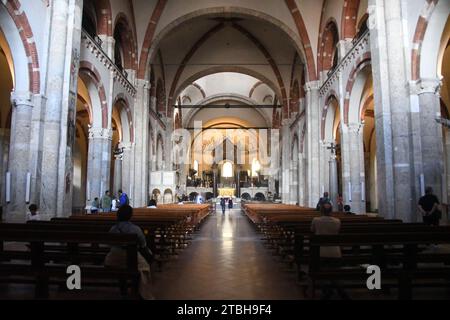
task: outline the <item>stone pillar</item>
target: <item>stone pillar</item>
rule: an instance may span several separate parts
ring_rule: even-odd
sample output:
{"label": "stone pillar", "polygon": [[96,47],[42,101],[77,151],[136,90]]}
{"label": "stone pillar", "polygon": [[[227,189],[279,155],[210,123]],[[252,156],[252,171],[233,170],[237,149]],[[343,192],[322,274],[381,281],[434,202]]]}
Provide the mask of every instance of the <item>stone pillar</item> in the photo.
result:
{"label": "stone pillar", "polygon": [[241,165],[237,165],[236,168],[237,172],[236,177],[237,175],[237,182],[236,187],[237,197],[240,198],[241,196],[240,179],[241,176],[240,175],[242,168],[242,166]]}
{"label": "stone pillar", "polygon": [[308,206],[314,207],[320,197],[320,192],[319,171],[320,161],[319,156],[320,134],[319,95],[319,81],[307,82],[305,86],[306,96],[306,112],[307,134],[306,140],[307,156],[307,187],[308,193],[307,198]]}
{"label": "stone pillar", "polygon": [[330,196],[332,200],[334,205],[335,205],[334,210],[337,210],[337,203],[336,203],[338,195],[338,178],[337,163],[335,155],[332,155],[329,161],[329,188]]}
{"label": "stone pillar", "polygon": [[88,155],[87,178],[87,182],[89,186],[89,193],[87,199],[88,205],[97,197],[100,199],[103,195],[105,191],[109,190],[110,182],[110,168],[112,132],[110,130],[99,128],[91,128],[89,131],[89,146]]}
{"label": "stone pillar", "polygon": [[298,157],[298,152],[291,161],[291,167],[290,172],[291,170],[290,179],[290,195],[291,195],[290,199],[290,203],[294,205],[298,203],[299,203],[299,196],[298,185],[299,187],[298,167],[299,161],[294,158]]}
{"label": "stone pillar", "polygon": [[[440,98],[439,93],[441,82],[439,79],[432,79],[426,80],[422,79],[419,83],[421,89],[418,91],[420,112],[420,122],[421,126],[420,131],[421,150],[423,165],[423,172],[425,185],[433,188],[434,192],[441,201],[444,196],[444,186],[445,178],[444,171],[445,167],[444,162],[444,151],[442,125],[436,122],[436,117],[440,117],[441,112],[440,107]],[[416,197],[416,202],[418,201],[418,197]]]}
{"label": "stone pillar", "polygon": [[147,165],[149,152],[147,151],[149,136],[148,138],[149,125],[148,127],[149,117],[148,102],[149,98],[148,94],[149,90],[149,85],[148,81],[138,80],[136,101],[133,109],[134,113],[133,118],[133,124],[135,131],[134,144],[135,142],[134,176],[133,188],[135,189],[133,202],[135,206],[142,207],[147,205],[147,197],[149,186],[146,178],[148,175],[147,171],[148,169]]}
{"label": "stone pillar", "polygon": [[120,188],[126,193],[127,193],[131,203],[133,200],[132,198],[133,194],[133,190],[134,170],[131,169],[134,168],[134,144],[129,142],[125,143],[122,142],[119,146],[119,148],[123,148],[122,173],[122,184]]}
{"label": "stone pillar", "polygon": [[302,152],[299,156],[299,182],[298,180],[299,186],[298,190],[299,194],[298,197],[300,206],[307,206],[305,194],[305,167],[305,162],[304,155]]}
{"label": "stone pillar", "polygon": [[341,40],[337,43],[337,47],[338,53],[339,61],[343,61],[342,60],[352,48],[353,47],[352,40],[350,39],[344,39],[346,40]]}
{"label": "stone pillar", "polygon": [[218,172],[217,165],[214,169],[213,167],[213,193],[215,198],[218,197]]}
{"label": "stone pillar", "polygon": [[115,40],[113,37],[104,35],[99,35],[99,39],[100,38],[102,42],[102,46],[101,44],[102,49],[112,61],[115,61],[115,54],[114,56],[115,50]]}
{"label": "stone pillar", "polygon": [[49,217],[70,215],[72,206],[73,166],[72,151],[74,140],[76,105],[77,82],[81,36],[81,25],[83,0],[54,0],[52,6],[51,27],[48,54],[49,67],[47,71],[47,83],[46,87],[47,103],[45,107],[45,120],[43,133],[42,162],[40,173],[41,177],[40,211]]}
{"label": "stone pillar", "polygon": [[446,128],[448,129],[445,129],[445,159],[446,163],[445,164],[446,180],[442,202],[448,204],[450,199],[450,129]]}
{"label": "stone pillar", "polygon": [[408,222],[416,219],[416,206],[414,202],[416,198],[414,172],[411,119],[406,67],[407,63],[404,50],[405,42],[403,30],[402,0],[369,0],[369,27],[371,31],[370,38],[372,46],[372,63],[374,82],[375,114],[376,121],[378,173],[379,191],[378,195],[379,199],[380,214],[387,218],[398,218]]}
{"label": "stone pillar", "polygon": [[114,167],[114,175],[113,180],[114,178],[113,185],[113,190],[111,190],[111,194],[117,194],[118,190],[122,188],[122,161],[123,163],[122,155],[118,155],[120,156],[115,156]]}
{"label": "stone pillar", "polygon": [[0,178],[2,179],[2,183],[0,185],[0,207],[6,208],[5,195],[5,183],[4,183],[7,170],[8,170],[9,147],[10,145],[10,130],[2,128],[0,131]]}
{"label": "stone pillar", "polygon": [[289,121],[286,119],[284,119],[282,125],[281,131],[281,135],[282,139],[281,138],[282,161],[281,166],[282,170],[281,193],[281,198],[283,203],[288,204],[290,201],[290,184],[291,176],[290,178],[291,173],[290,154],[291,147],[290,138],[290,130]]}
{"label": "stone pillar", "polygon": [[[350,206],[352,207],[352,211],[361,214],[366,213],[365,196],[363,200],[363,188],[365,180],[364,157],[363,135],[364,131],[362,124],[351,124],[347,126],[347,132],[344,136],[348,139],[343,140],[347,147],[348,152],[343,160],[349,163],[347,167],[351,170],[347,174],[346,184],[343,186],[345,191],[344,194],[347,194],[346,198],[347,200],[351,198]],[[351,191],[351,197],[349,196]]]}
{"label": "stone pillar", "polygon": [[330,144],[324,141],[320,141],[320,173],[319,177],[320,187],[320,194],[323,194],[325,192],[330,192],[329,177],[329,163],[328,163],[330,156],[330,151],[327,149],[329,145]]}
{"label": "stone pillar", "polygon": [[25,198],[27,179],[27,175],[30,171],[30,155],[31,125],[33,106],[34,106],[32,93],[27,92],[13,92],[11,96],[12,107],[11,134],[8,171],[10,172],[10,201],[7,206],[5,215],[6,221],[20,221],[25,220],[26,204]]}

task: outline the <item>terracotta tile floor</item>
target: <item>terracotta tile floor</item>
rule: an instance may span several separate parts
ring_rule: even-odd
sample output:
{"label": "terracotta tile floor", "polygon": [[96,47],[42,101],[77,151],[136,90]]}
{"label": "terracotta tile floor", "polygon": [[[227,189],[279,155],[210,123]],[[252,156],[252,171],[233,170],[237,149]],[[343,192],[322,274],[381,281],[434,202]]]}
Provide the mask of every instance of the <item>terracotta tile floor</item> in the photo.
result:
{"label": "terracotta tile floor", "polygon": [[296,272],[294,268],[290,269],[286,264],[277,262],[268,249],[264,247],[263,243],[253,227],[239,209],[235,209],[223,216],[220,212],[210,217],[195,237],[190,247],[181,254],[178,259],[164,266],[163,272],[155,274],[155,296],[159,299],[201,300],[205,299],[220,300],[251,300],[255,299],[286,300],[303,299],[301,289],[296,283]]}

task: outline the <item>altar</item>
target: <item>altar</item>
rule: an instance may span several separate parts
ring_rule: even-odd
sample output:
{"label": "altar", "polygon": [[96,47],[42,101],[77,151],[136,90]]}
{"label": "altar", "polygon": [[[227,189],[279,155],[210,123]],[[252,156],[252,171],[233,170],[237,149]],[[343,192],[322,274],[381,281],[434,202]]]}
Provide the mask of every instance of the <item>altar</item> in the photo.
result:
{"label": "altar", "polygon": [[220,197],[224,197],[228,198],[235,197],[236,193],[236,189],[232,188],[219,188],[218,191],[219,191],[219,195]]}

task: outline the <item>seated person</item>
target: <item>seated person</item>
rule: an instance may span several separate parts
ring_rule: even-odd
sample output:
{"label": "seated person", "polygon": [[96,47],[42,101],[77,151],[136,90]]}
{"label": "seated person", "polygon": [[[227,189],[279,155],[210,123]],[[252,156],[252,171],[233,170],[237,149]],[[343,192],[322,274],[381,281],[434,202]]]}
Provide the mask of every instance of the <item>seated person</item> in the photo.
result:
{"label": "seated person", "polygon": [[[145,236],[141,228],[130,222],[133,214],[133,208],[128,205],[125,205],[120,207],[117,213],[117,224],[110,229],[109,233],[137,234],[139,243],[138,262],[138,269],[140,273],[139,293],[144,300],[154,300],[152,292],[150,267],[149,263],[141,253],[147,252],[146,256],[151,253],[147,246],[147,245]],[[125,267],[127,264],[127,255],[125,250],[120,247],[112,247],[105,259],[105,266],[110,267]]]}
{"label": "seated person", "polygon": [[[341,222],[338,218],[331,217],[332,211],[332,206],[330,203],[326,203],[321,206],[321,217],[315,218],[312,220],[311,231],[316,235],[338,235],[341,228]],[[329,246],[329,247],[320,247],[320,256],[324,265],[323,269],[330,267],[339,267],[342,256],[340,247]],[[327,300],[331,298],[335,291],[340,295],[342,299],[348,299],[348,295],[340,287],[337,281],[332,281],[332,282],[324,285],[322,299]]]}
{"label": "seated person", "polygon": [[156,200],[153,199],[149,201],[149,203],[148,208],[152,209],[156,209],[157,208],[157,204]]}
{"label": "seated person", "polygon": [[349,205],[345,205],[347,206],[344,206],[344,210],[345,214],[351,215],[355,215],[355,214],[351,212],[351,207]]}
{"label": "seated person", "polygon": [[40,221],[40,214],[39,214],[37,205],[33,204],[32,203],[29,207],[29,211],[26,215],[26,220],[29,221]]}
{"label": "seated person", "polygon": [[90,210],[92,214],[94,214],[98,213],[99,203],[99,199],[96,197],[92,203],[91,205],[91,209]]}
{"label": "seated person", "polygon": [[[339,234],[341,226],[341,222],[338,218],[331,217],[332,209],[331,204],[326,204],[322,205],[321,210],[322,216],[312,219],[311,231],[316,235],[335,235]],[[320,256],[324,258],[341,258],[341,252],[339,247],[322,247],[321,250]]]}

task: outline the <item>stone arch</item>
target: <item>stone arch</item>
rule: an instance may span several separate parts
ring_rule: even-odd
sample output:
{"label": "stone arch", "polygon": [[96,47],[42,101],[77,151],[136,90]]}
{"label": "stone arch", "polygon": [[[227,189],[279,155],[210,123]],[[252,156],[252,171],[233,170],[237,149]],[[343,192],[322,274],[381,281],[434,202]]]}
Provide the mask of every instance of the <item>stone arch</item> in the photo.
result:
{"label": "stone arch", "polygon": [[334,100],[339,101],[337,93],[333,90],[328,94],[328,95],[326,99],[325,98],[325,103],[322,110],[321,127],[321,139],[322,141],[325,140],[326,122],[328,112],[330,103]]}
{"label": "stone arch", "polygon": [[251,201],[251,195],[248,193],[246,192],[242,194],[241,197],[242,199],[247,201]]}
{"label": "stone arch", "polygon": [[134,127],[132,114],[130,106],[128,99],[123,93],[119,93],[115,98],[114,101],[113,106],[120,102],[121,105],[125,110],[127,117],[127,125],[129,133],[129,139],[132,144],[134,141]]}
{"label": "stone arch", "polygon": [[264,194],[260,192],[259,192],[255,194],[255,200],[258,201],[266,201],[266,198]]}
{"label": "stone arch", "polygon": [[351,97],[355,81],[360,72],[368,66],[371,65],[371,55],[370,53],[366,53],[362,58],[357,60],[354,67],[351,72],[347,83],[344,104],[344,122],[347,126],[349,120],[350,102]]}
{"label": "stone arch", "polygon": [[259,81],[255,83],[251,89],[249,93],[249,98],[253,98],[252,97],[256,89],[260,86],[264,84],[264,82],[260,81]]}
{"label": "stone arch", "polygon": [[[269,51],[266,48],[252,33],[245,28],[237,24],[233,23],[231,26],[251,41],[256,48],[264,55],[271,67],[277,79],[284,106],[284,114],[287,118],[288,114],[287,95],[282,76],[276,63]],[[220,23],[205,33],[192,47],[183,59],[175,75],[169,94],[169,99],[168,103],[169,107],[169,116],[171,115],[173,100],[176,96],[174,95],[180,78],[187,64],[201,46],[213,36],[225,27],[225,23]]]}
{"label": "stone arch", "polygon": [[166,99],[164,86],[163,81],[160,77],[157,81],[156,88],[156,110],[159,114],[164,115],[166,114]]}
{"label": "stone arch", "polygon": [[411,56],[411,79],[415,82],[421,78],[437,78],[439,74],[439,67],[440,54],[442,51],[441,45],[442,41],[441,36],[446,24],[448,20],[448,12],[450,9],[450,5],[449,1],[430,0],[426,0],[422,10],[422,14],[419,16],[413,40]]}
{"label": "stone arch", "polygon": [[[148,71],[148,66],[154,59],[157,53],[160,42],[172,31],[178,27],[194,19],[201,17],[224,15],[232,15],[238,17],[246,17],[263,21],[269,23],[276,28],[281,29],[290,39],[294,47],[301,55],[307,63],[308,67],[308,75],[310,80],[316,80],[315,63],[308,35],[303,20],[299,11],[292,12],[297,26],[300,31],[298,35],[281,21],[273,17],[262,12],[240,7],[214,7],[198,10],[185,15],[178,18],[168,25],[154,39],[156,25],[164,9],[166,2],[160,0],[157,5],[154,11],[148,27],[141,52],[141,56],[139,66],[138,78],[144,79]],[[297,8],[295,1],[289,0],[285,0],[289,8],[296,6],[291,11]]]}
{"label": "stone arch", "polygon": [[356,35],[357,31],[357,18],[360,4],[360,0],[345,0],[342,15],[342,24],[341,29],[342,31],[341,40],[349,40],[353,39]]}
{"label": "stone arch", "polygon": [[[93,64],[89,62],[85,61],[81,61],[80,64],[79,74],[82,79],[84,75],[89,78],[97,89],[99,98],[100,105],[102,117],[101,125],[102,123],[102,128],[107,129],[108,127],[108,106],[106,92],[100,74]],[[93,115],[95,116],[95,106],[92,106],[94,109]]]}
{"label": "stone arch", "polygon": [[[255,110],[264,118],[268,126],[270,126],[270,120],[266,113],[262,109],[256,108],[257,102],[244,96],[236,94],[217,94],[219,95],[214,95],[204,99],[200,101],[195,105],[199,106],[213,104],[218,101],[226,99],[237,101],[241,103],[246,104],[251,106],[255,106]],[[190,123],[192,119],[198,112],[202,110],[202,108],[195,108],[190,110],[185,114],[184,121],[185,127]]]}
{"label": "stone arch", "polygon": [[193,75],[180,84],[175,92],[174,97],[179,96],[182,91],[197,80],[206,76],[219,73],[228,72],[241,73],[246,75],[251,76],[259,80],[264,82],[277,96],[280,96],[280,92],[275,84],[270,80],[263,75],[251,69],[246,68],[241,66],[216,66],[201,71]]}
{"label": "stone arch", "polygon": [[174,198],[172,189],[169,188],[164,191],[164,204],[168,204],[173,203]]}
{"label": "stone arch", "polygon": [[[135,36],[132,28],[127,16],[122,12],[116,16],[114,27],[114,38],[116,41],[116,46],[118,45],[117,41],[120,41],[119,44],[121,48],[122,52],[123,65],[122,65],[124,69],[136,69],[137,65],[136,54],[136,49]],[[120,49],[119,47],[115,49]]]}
{"label": "stone arch", "polygon": [[[40,69],[37,46],[34,40],[34,35],[26,14],[18,0],[5,0],[0,3],[0,27],[4,33],[12,52],[15,68],[16,90],[28,91],[34,94],[40,93]],[[28,84],[25,86],[19,79],[27,75]],[[5,8],[9,18],[2,12],[1,8]],[[17,45],[21,43],[21,48]],[[21,41],[17,41],[19,37]]]}
{"label": "stone arch", "polygon": [[111,5],[109,0],[99,0],[95,1],[95,6],[97,17],[97,31],[99,35],[105,35],[112,38],[113,34],[112,25],[113,21],[112,20],[112,16]]}
{"label": "stone arch", "polygon": [[317,63],[319,76],[321,72],[331,70],[336,64],[336,46],[339,40],[339,33],[338,29],[337,24],[334,18],[330,18],[326,24],[323,30],[319,39],[320,45],[318,53],[318,61]]}
{"label": "stone arch", "polygon": [[206,98],[206,93],[202,87],[198,84],[197,83],[193,83],[190,85],[198,89],[200,92],[203,98]]}
{"label": "stone arch", "polygon": [[160,190],[156,188],[154,190],[153,188],[151,195],[152,199],[157,201],[157,203],[160,203],[162,196],[162,194]]}

